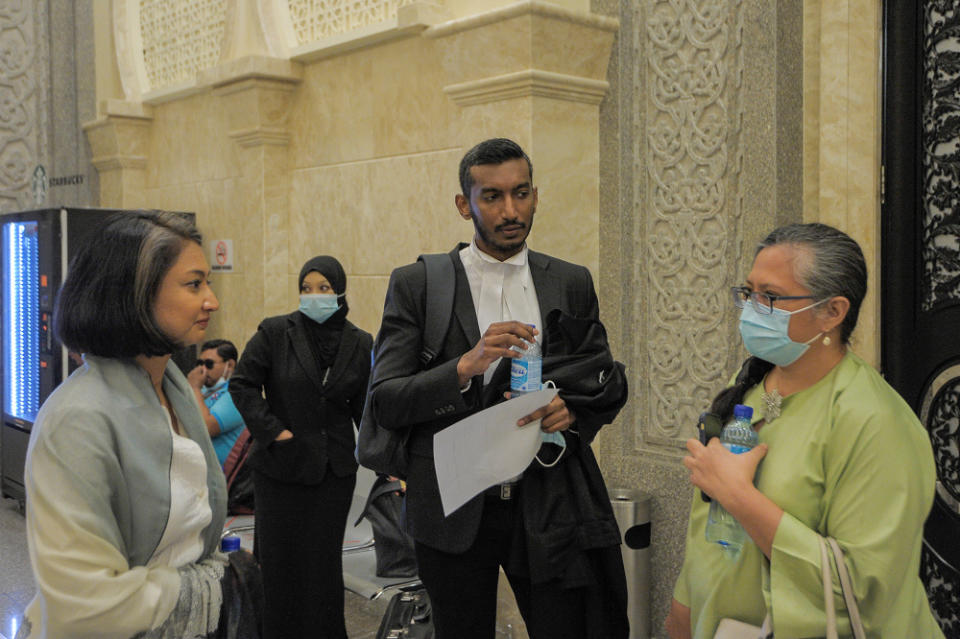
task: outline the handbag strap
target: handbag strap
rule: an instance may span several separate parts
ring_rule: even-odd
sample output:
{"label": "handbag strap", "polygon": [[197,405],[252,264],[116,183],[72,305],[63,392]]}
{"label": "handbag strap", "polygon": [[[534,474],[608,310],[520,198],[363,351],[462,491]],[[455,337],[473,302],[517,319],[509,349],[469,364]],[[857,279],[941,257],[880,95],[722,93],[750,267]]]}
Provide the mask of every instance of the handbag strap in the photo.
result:
{"label": "handbag strap", "polygon": [[772,618],[770,613],[768,612],[764,619],[760,628],[760,639],[773,639],[772,624]]}
{"label": "handbag strap", "polygon": [[832,577],[828,552],[826,543],[823,536],[818,536],[821,554],[821,565],[822,581],[824,596],[825,612],[827,620],[826,627],[826,639],[837,639],[838,637],[833,591]]}
{"label": "handbag strap", "polygon": [[831,547],[835,558],[844,598],[848,613],[852,630],[856,639],[865,639],[866,636],[863,627],[857,602],[854,595],[851,581],[841,548],[835,539],[828,537],[827,540]]}
{"label": "handbag strap", "polygon": [[827,618],[827,639],[837,639],[837,633],[836,616],[834,607],[832,573],[827,548],[828,543],[832,550],[851,627],[855,639],[866,639],[857,603],[854,595],[851,581],[842,550],[836,540],[831,537],[826,538],[819,536],[820,545],[825,607]]}

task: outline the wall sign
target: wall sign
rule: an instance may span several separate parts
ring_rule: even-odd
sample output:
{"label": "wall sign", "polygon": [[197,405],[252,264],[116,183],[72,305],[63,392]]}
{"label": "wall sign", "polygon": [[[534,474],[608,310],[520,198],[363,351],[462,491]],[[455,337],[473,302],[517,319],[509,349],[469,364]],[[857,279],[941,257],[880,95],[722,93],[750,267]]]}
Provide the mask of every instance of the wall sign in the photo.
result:
{"label": "wall sign", "polygon": [[232,239],[223,239],[221,240],[211,240],[209,247],[209,260],[212,272],[234,272],[234,248]]}

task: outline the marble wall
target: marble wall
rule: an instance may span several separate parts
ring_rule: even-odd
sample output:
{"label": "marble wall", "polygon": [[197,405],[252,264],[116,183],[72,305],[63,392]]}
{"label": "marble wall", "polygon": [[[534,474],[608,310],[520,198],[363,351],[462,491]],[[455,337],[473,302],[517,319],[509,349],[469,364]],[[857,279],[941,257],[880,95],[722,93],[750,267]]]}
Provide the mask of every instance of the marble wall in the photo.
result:
{"label": "marble wall", "polygon": [[881,164],[880,160],[882,15],[880,2],[867,0],[840,0],[836,2],[806,2],[803,8],[803,161],[804,165],[803,216],[805,221],[820,221],[843,229],[861,244],[868,266],[869,290],[860,313],[857,330],[852,337],[852,345],[869,363],[880,365],[880,242]]}
{"label": "marble wall", "polygon": [[[351,319],[368,331],[377,331],[389,271],[425,252],[446,251],[472,236],[472,226],[460,218],[454,206],[458,161],[467,148],[486,137],[501,136],[517,139],[533,157],[541,200],[531,246],[598,269],[599,105],[607,89],[606,69],[617,20],[533,0],[459,18],[418,10],[412,4],[372,42],[346,47],[337,38],[286,58],[247,54],[198,71],[189,86],[182,82],[169,92],[136,72],[139,61],[117,62],[123,93],[101,101],[98,117],[85,125],[101,177],[100,201],[105,206],[170,208],[195,212],[202,232],[209,240],[234,240],[235,271],[213,275],[223,305],[209,331],[243,344],[263,317],[296,309],[296,276],[303,261],[320,252],[338,255],[348,272]],[[131,54],[130,24],[115,10],[118,60]],[[253,49],[224,44],[222,50],[241,51]]]}

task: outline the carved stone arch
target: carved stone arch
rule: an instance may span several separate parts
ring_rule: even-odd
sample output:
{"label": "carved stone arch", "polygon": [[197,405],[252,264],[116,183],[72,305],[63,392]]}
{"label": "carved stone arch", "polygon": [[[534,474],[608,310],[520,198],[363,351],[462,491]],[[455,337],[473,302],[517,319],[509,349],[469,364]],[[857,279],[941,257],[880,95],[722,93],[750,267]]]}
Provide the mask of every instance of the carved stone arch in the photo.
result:
{"label": "carved stone arch", "polygon": [[113,4],[113,25],[117,64],[125,100],[129,102],[139,102],[143,94],[150,88],[142,53],[143,47],[140,29],[140,8],[138,0],[116,0]]}
{"label": "carved stone arch", "polygon": [[219,63],[224,38],[227,10],[227,0],[115,0],[114,5],[114,31],[118,67],[126,101],[138,102],[150,97],[151,93],[185,85],[195,85],[197,72],[213,67]]}

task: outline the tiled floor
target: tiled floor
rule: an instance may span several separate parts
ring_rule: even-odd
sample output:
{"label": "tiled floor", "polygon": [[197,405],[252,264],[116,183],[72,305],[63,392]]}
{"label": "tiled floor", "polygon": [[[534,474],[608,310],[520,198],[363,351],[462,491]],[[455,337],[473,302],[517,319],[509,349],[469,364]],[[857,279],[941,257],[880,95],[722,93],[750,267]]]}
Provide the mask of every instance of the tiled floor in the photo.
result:
{"label": "tiled floor", "polygon": [[24,529],[24,519],[15,500],[9,499],[0,499],[0,637],[7,639],[12,638],[23,611],[33,596],[34,588],[27,551]]}
{"label": "tiled floor", "polygon": [[[35,590],[29,562],[25,533],[25,522],[16,501],[11,499],[0,499],[0,639],[12,639],[25,609],[32,598]],[[370,601],[351,592],[346,592],[345,613],[349,637],[353,639],[374,639],[388,601]]]}
{"label": "tiled floor", "polygon": [[[0,639],[12,639],[25,609],[32,598],[35,590],[29,562],[25,533],[25,521],[15,500],[0,498]],[[350,639],[374,639],[388,602],[386,597],[372,601],[348,591],[345,594],[345,618]],[[500,616],[497,637],[520,639],[527,636],[522,623],[515,611],[516,605],[501,575]]]}

